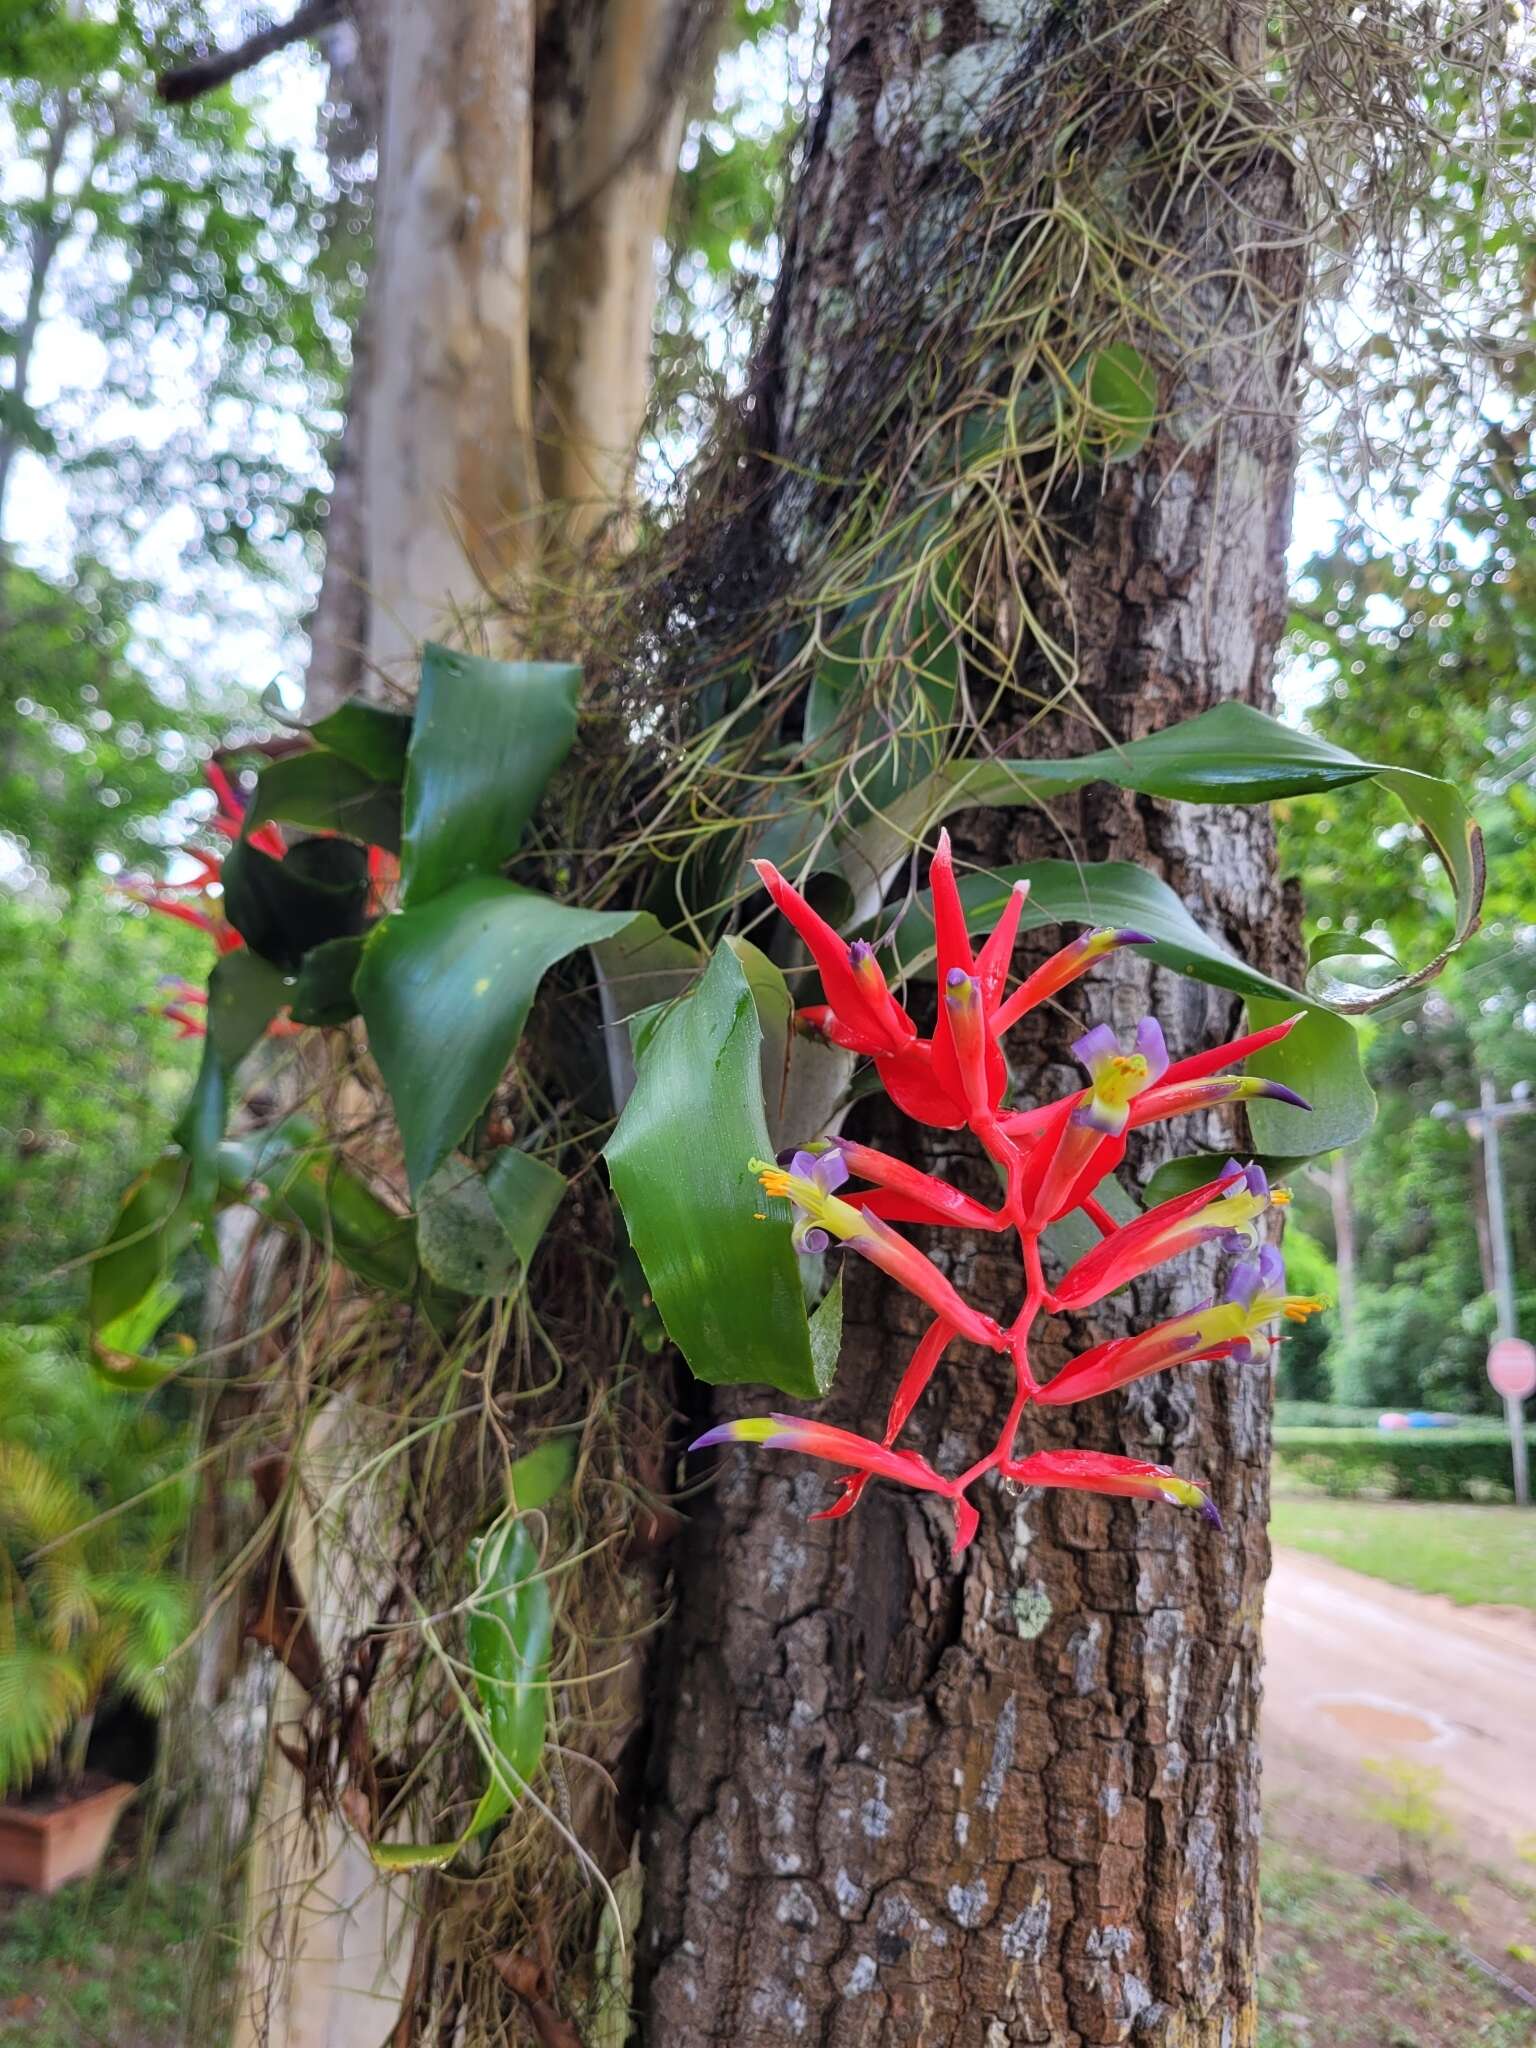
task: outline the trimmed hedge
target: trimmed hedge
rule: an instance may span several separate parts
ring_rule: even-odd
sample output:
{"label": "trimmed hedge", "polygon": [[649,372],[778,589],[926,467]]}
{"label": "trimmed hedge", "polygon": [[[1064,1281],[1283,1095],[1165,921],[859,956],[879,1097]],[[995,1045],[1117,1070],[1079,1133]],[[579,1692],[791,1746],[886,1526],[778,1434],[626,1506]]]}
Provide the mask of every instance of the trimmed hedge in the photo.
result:
{"label": "trimmed hedge", "polygon": [[[1275,1460],[1290,1475],[1340,1498],[1369,1494],[1417,1501],[1506,1500],[1512,1497],[1509,1432],[1496,1423],[1478,1423],[1454,1428],[1386,1431],[1376,1429],[1279,1426],[1275,1432]],[[1527,1431],[1527,1443],[1536,1466],[1536,1431]]]}
{"label": "trimmed hedge", "polygon": [[1277,1429],[1295,1427],[1301,1428],[1375,1430],[1381,1409],[1344,1406],[1321,1401],[1277,1399],[1274,1405],[1274,1421]]}

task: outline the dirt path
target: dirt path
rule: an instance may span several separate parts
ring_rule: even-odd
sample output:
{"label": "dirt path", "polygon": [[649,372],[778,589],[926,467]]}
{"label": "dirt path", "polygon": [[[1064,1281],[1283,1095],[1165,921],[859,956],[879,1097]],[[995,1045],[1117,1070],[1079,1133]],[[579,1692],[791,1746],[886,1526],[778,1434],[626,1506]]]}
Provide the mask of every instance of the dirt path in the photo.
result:
{"label": "dirt path", "polygon": [[1262,1726],[1267,1796],[1305,1789],[1315,1797],[1326,1783],[1341,1797],[1366,1790],[1365,1758],[1403,1758],[1432,1767],[1441,1774],[1440,1805],[1489,1862],[1515,1862],[1516,1845],[1536,1835],[1536,1615],[1508,1608],[1461,1608],[1440,1597],[1406,1591],[1299,1552],[1277,1548],[1264,1608],[1265,1688]]}

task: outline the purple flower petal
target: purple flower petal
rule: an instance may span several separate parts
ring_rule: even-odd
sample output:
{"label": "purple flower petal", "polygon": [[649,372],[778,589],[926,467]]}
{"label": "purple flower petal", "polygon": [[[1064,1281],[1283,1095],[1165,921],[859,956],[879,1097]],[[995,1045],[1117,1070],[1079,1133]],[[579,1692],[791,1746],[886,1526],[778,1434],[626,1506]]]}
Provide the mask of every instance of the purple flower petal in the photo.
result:
{"label": "purple flower petal", "polygon": [[1233,1268],[1229,1278],[1224,1299],[1248,1308],[1260,1288],[1262,1275],[1261,1265],[1251,1261],[1243,1261]]}
{"label": "purple flower petal", "polygon": [[1075,1058],[1091,1073],[1095,1065],[1101,1061],[1116,1056],[1120,1048],[1114,1032],[1108,1024],[1102,1024],[1091,1029],[1074,1042],[1071,1048]]}
{"label": "purple flower petal", "polygon": [[1260,1091],[1265,1097],[1281,1101],[1308,1111],[1312,1109],[1312,1104],[1295,1091],[1280,1083],[1265,1080]]}
{"label": "purple flower petal", "polygon": [[713,1427],[692,1442],[687,1447],[689,1452],[717,1446],[733,1439],[733,1426],[730,1421]]}
{"label": "purple flower petal", "polygon": [[1137,1049],[1147,1061],[1151,1078],[1154,1082],[1162,1077],[1169,1065],[1169,1056],[1161,1025],[1155,1017],[1146,1016],[1138,1024],[1136,1036]]}

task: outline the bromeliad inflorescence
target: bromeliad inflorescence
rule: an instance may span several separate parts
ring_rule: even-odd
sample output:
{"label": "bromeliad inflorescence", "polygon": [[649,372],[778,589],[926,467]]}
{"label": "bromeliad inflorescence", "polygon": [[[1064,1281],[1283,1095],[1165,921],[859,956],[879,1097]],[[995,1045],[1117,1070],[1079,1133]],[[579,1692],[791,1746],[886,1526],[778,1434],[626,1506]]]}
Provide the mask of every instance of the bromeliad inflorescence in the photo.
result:
{"label": "bromeliad inflorescence", "polygon": [[[930,867],[941,996],[933,1037],[921,1038],[867,943],[846,944],[769,862],[755,864],[768,891],[812,951],[827,1001],[798,1011],[797,1027],[872,1060],[889,1095],[915,1121],[974,1132],[1001,1175],[1004,1198],[995,1210],[889,1154],[842,1138],[816,1140],[779,1162],[751,1162],[766,1194],[791,1204],[795,1247],[808,1254],[839,1244],[872,1261],[933,1313],[898,1386],[880,1443],[813,1420],[778,1415],[727,1422],[699,1437],[693,1449],[733,1440],[801,1451],[844,1466],[841,1497],[817,1519],[848,1514],[874,1475],[942,1496],[954,1504],[956,1554],[970,1542],[980,1520],[967,1490],[990,1470],[1015,1483],[1161,1499],[1219,1518],[1205,1485],[1155,1463],[1091,1451],[1016,1452],[1021,1419],[1029,1404],[1056,1406],[1104,1394],[1155,1371],[1204,1359],[1267,1360],[1276,1321],[1305,1318],[1324,1303],[1286,1294],[1280,1252],[1257,1241],[1258,1219],[1289,1198],[1256,1166],[1232,1161],[1210,1182],[1118,1225],[1095,1192],[1122,1161],[1131,1129],[1219,1104],[1265,1096],[1309,1106],[1277,1081],[1225,1072],[1292,1029],[1292,1020],[1172,1064],[1157,1020],[1144,1018],[1128,1051],[1106,1025],[1089,1030],[1072,1046],[1089,1079],[1081,1091],[1025,1113],[1002,1110],[1008,1075],[1000,1041],[1010,1026],[1118,947],[1149,942],[1145,934],[1117,928],[1081,934],[1007,995],[1004,991],[1027,887],[1017,886],[994,933],[973,953],[945,834]],[[1180,1252],[1214,1240],[1243,1253],[1223,1296],[1146,1331],[1093,1346],[1041,1385],[1030,1368],[1029,1341],[1040,1314],[1082,1311]],[[959,1336],[1011,1362],[1014,1396],[995,1445],[953,1478],[895,1442],[948,1347]],[[1016,1233],[1023,1265],[1023,1305],[1007,1328],[971,1305],[896,1223]],[[1049,1289],[1042,1270],[1041,1233],[1076,1209],[1098,1229],[1101,1241]]]}

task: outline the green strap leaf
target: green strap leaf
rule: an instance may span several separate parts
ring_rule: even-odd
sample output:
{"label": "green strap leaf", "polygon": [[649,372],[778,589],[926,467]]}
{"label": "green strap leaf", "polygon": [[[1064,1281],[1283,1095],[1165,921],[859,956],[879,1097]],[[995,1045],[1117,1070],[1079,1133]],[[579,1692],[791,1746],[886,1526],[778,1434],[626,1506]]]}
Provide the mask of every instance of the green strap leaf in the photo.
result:
{"label": "green strap leaf", "polygon": [[280,861],[243,840],[237,843],[223,862],[224,913],[252,951],[287,972],[296,971],[311,948],[331,940],[361,934],[366,922],[369,887],[366,850],[340,837],[299,840]]}
{"label": "green strap leaf", "polygon": [[313,746],[323,748],[365,772],[376,782],[399,786],[403,783],[414,720],[409,714],[390,710],[352,697],[307,730]]}
{"label": "green strap leaf", "polygon": [[271,1129],[219,1147],[220,1180],[226,1200],[247,1203],[284,1228],[301,1228],[362,1280],[396,1294],[412,1294],[419,1274],[413,1221],[390,1210],[355,1173],[343,1165],[333,1142],[307,1118],[293,1115]]}
{"label": "green strap leaf", "polygon": [[429,1178],[418,1201],[418,1243],[423,1266],[441,1286],[478,1297],[507,1294],[519,1288],[538,1243],[567,1186],[565,1177],[542,1161],[511,1148],[501,1149],[484,1177],[460,1157],[450,1158]]}
{"label": "green strap leaf", "polygon": [[1140,452],[1150,435],[1157,416],[1158,390],[1156,371],[1139,351],[1128,343],[1112,343],[1090,355],[1083,372],[1083,387],[1093,418],[1085,441],[1107,465],[1126,460]]}
{"label": "green strap leaf", "polygon": [[215,965],[209,977],[207,1020],[209,1039],[231,1071],[260,1039],[277,1012],[290,1000],[292,985],[274,965],[245,949],[224,955]]}
{"label": "green strap leaf", "polygon": [[[193,1167],[180,1152],[166,1154],[129,1186],[110,1234],[90,1265],[87,1311],[93,1354],[115,1384],[136,1388],[159,1383],[174,1366],[141,1355],[180,1296],[171,1279],[175,1262],[191,1243],[203,1219],[187,1198]],[[150,1322],[148,1303],[164,1311]]]}
{"label": "green strap leaf", "polygon": [[534,1253],[568,1186],[567,1178],[544,1160],[512,1147],[506,1147],[496,1152],[485,1175],[485,1190],[521,1271],[526,1272]]}
{"label": "green strap leaf", "polygon": [[321,747],[273,761],[262,769],[244,827],[246,834],[271,820],[335,832],[396,852],[401,845],[402,801],[398,784],[379,780],[361,766]]}
{"label": "green strap leaf", "polygon": [[515,851],[550,776],[569,751],[576,729],[580,669],[571,663],[499,663],[429,644],[424,651],[421,683],[405,776],[402,857],[403,902],[414,909],[470,878],[496,874]]}
{"label": "green strap leaf", "polygon": [[491,876],[469,880],[379,922],[367,940],[354,985],[372,1050],[395,1106],[413,1198],[465,1137],[513,1056],[542,976],[559,960],[622,929],[634,914],[579,910]]}
{"label": "green strap leaf", "polygon": [[359,1014],[354,984],[365,941],[360,935],[329,940],[309,949],[292,985],[290,1011],[295,1023],[319,1027],[337,1027]]}
{"label": "green strap leaf", "polygon": [[840,1302],[818,1309],[815,1335],[805,1309],[799,1264],[784,1221],[762,1219],[763,1197],[746,1162],[772,1154],[763,1106],[760,1057],[763,1036],[747,975],[732,948],[721,946],[695,989],[664,1012],[639,1060],[637,1083],[604,1154],[631,1240],[667,1330],[697,1377],[713,1384],[767,1383],[801,1398],[819,1398],[830,1384],[840,1324]]}
{"label": "green strap leaf", "polygon": [[520,1512],[531,1512],[542,1508],[569,1479],[575,1468],[578,1440],[572,1433],[550,1438],[513,1462],[507,1477],[514,1506]]}
{"label": "green strap leaf", "polygon": [[462,1834],[450,1841],[428,1845],[374,1844],[373,1861],[385,1869],[437,1867],[449,1862],[465,1845],[500,1820],[535,1776],[545,1747],[553,1621],[548,1582],[543,1575],[538,1547],[524,1522],[517,1519],[469,1545],[469,1562],[478,1586],[467,1629],[471,1669],[484,1712],[483,1743],[492,1777]]}
{"label": "green strap leaf", "polygon": [[1089,755],[1057,761],[951,763],[889,815],[897,846],[954,811],[975,804],[999,806],[1046,802],[1100,780],[1155,797],[1196,802],[1257,802],[1321,792],[1373,778],[1398,798],[1430,843],[1451,884],[1456,921],[1450,944],[1426,965],[1381,987],[1364,989],[1335,1000],[1334,1007],[1362,1013],[1435,976],[1478,927],[1486,873],[1481,834],[1458,792],[1444,780],[1367,761],[1240,703],[1228,703],[1142,739]]}

